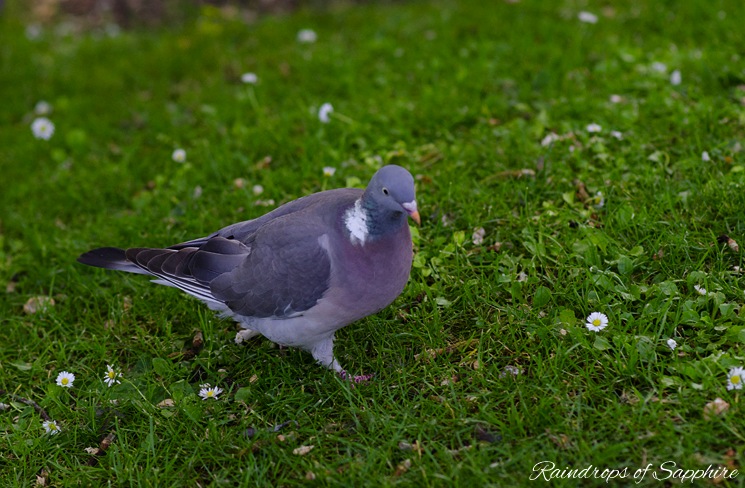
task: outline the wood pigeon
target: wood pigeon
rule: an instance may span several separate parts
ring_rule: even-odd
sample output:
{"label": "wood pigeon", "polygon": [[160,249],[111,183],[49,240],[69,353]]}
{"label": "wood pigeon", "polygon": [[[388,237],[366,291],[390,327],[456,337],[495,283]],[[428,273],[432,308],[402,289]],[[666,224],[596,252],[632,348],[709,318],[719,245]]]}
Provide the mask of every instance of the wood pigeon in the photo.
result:
{"label": "wood pigeon", "polygon": [[[210,235],[164,248],[98,248],[82,254],[77,261],[90,266],[155,276],[154,283],[175,287],[203,301],[209,308],[237,321],[244,328],[238,336],[246,338],[259,334],[278,344],[299,347],[310,352],[319,363],[337,372],[344,378],[348,377],[333,354],[334,332],[340,328],[383,309],[401,293],[409,277],[413,255],[412,243],[407,216],[420,223],[413,178],[405,168],[388,164],[376,172],[365,190],[350,188],[327,190],[291,201],[258,218],[230,225]],[[355,376],[354,381],[368,380],[369,376]]]}

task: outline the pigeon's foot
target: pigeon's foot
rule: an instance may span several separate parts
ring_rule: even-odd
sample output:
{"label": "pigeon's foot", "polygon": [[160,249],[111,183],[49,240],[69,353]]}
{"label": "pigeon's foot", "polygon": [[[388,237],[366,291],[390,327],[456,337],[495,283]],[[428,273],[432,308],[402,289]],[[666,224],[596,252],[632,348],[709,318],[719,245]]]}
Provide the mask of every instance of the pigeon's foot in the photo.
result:
{"label": "pigeon's foot", "polygon": [[260,334],[259,332],[249,329],[242,329],[237,332],[234,340],[236,344],[241,344],[246,341]]}
{"label": "pigeon's foot", "polygon": [[344,369],[339,372],[339,376],[344,380],[348,380],[355,384],[365,383],[373,379],[374,374],[363,375],[359,375],[353,376],[348,374]]}

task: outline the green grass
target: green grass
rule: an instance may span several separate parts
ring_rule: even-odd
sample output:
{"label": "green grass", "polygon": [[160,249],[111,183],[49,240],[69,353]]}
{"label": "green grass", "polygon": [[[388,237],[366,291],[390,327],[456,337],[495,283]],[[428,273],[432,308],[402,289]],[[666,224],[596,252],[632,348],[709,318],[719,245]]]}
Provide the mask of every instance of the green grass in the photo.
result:
{"label": "green grass", "polygon": [[[745,14],[739,1],[631,2],[491,2],[446,0],[312,10],[265,17],[249,25],[207,7],[184,23],[156,30],[61,35],[51,26],[36,40],[27,39],[17,2],[9,2],[0,24],[0,286],[0,389],[39,403],[63,430],[49,437],[36,410],[7,396],[0,397],[10,408],[0,412],[0,485],[32,486],[43,472],[51,486],[291,486],[305,484],[311,472],[321,486],[511,486],[528,484],[536,462],[550,461],[560,468],[628,469],[626,486],[637,469],[654,466],[641,485],[660,486],[663,462],[687,469],[743,466],[745,438],[742,393],[725,389],[729,368],[745,364],[743,255],[716,240],[724,233],[745,245],[745,64],[743,53]],[[336,353],[350,372],[377,374],[373,382],[354,388],[315,364],[309,354],[256,340],[243,347],[232,343],[236,327],[187,297],[141,278],[76,265],[77,255],[97,245],[160,246],[186,240],[268,211],[256,199],[280,203],[323,189],[364,183],[381,163],[400,163],[416,175],[423,224],[415,235],[416,259],[409,284],[394,305],[337,333]],[[56,131],[50,141],[34,140],[30,128],[38,100],[50,102]],[[583,321],[593,310],[608,314],[610,326],[597,334],[586,329]],[[55,305],[38,314],[24,314],[24,303],[37,296],[53,297]],[[86,451],[112,432],[117,437],[93,467]],[[704,406],[719,396],[731,405],[726,413],[706,420]],[[225,389],[218,401],[203,401],[195,395],[203,382]],[[123,372],[122,384],[107,388],[102,381],[107,363]],[[315,110],[326,101],[336,108],[330,124],[319,123]],[[204,335],[204,347],[193,359],[186,356],[196,329]],[[71,390],[54,385],[62,369],[78,376]],[[318,42],[301,45],[295,36],[302,27],[316,30]],[[600,15],[594,26],[576,19],[582,9]],[[177,146],[188,151],[186,164],[170,160]],[[246,71],[258,73],[256,87],[239,82]],[[474,245],[471,233],[483,226],[485,242]],[[550,132],[562,137],[549,146],[540,143]],[[584,200],[602,191],[603,207]],[[577,486],[578,481],[558,479],[553,486]],[[670,84],[672,71],[681,72],[682,84]],[[338,168],[332,177],[323,177],[324,165]],[[593,122],[603,127],[598,134],[585,130]],[[674,353],[665,344],[670,337],[679,343]],[[722,486],[742,484],[743,474]],[[304,456],[293,449],[316,446]]]}

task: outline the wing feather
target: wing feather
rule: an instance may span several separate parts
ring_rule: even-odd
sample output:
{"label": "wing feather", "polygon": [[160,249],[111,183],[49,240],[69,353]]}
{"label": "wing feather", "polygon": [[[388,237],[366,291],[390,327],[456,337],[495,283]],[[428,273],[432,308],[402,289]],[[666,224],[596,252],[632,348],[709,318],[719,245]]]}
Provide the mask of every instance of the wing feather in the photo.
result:
{"label": "wing feather", "polygon": [[272,317],[281,318],[301,314],[316,304],[330,287],[331,263],[327,246],[329,235],[338,224],[342,211],[352,205],[362,192],[357,189],[339,189],[316,194],[290,202],[259,218],[231,225],[205,237],[177,244],[166,249],[144,248],[119,249],[115,248],[101,248],[90,251],[77,258],[82,263],[99,267],[155,276],[154,282],[174,287],[211,304],[221,302],[238,315],[261,318]]}

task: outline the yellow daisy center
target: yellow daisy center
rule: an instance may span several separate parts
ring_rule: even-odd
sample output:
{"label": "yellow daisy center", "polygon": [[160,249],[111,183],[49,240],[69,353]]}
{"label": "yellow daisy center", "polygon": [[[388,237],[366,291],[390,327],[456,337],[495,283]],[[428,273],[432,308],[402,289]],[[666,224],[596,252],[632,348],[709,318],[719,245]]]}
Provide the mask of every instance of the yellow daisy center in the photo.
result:
{"label": "yellow daisy center", "polygon": [[730,380],[733,384],[737,384],[741,382],[741,378],[739,375],[735,375],[731,377]]}
{"label": "yellow daisy center", "polygon": [[116,375],[114,371],[112,370],[107,372],[107,376],[111,379],[114,379]]}
{"label": "yellow daisy center", "polygon": [[593,320],[592,323],[595,326],[600,326],[602,322],[601,321],[601,320],[597,318]]}
{"label": "yellow daisy center", "polygon": [[206,392],[206,395],[209,397],[213,397],[215,392],[210,390]]}
{"label": "yellow daisy center", "polygon": [[62,385],[67,385],[69,383],[69,379],[67,378],[62,378],[61,381]]}

